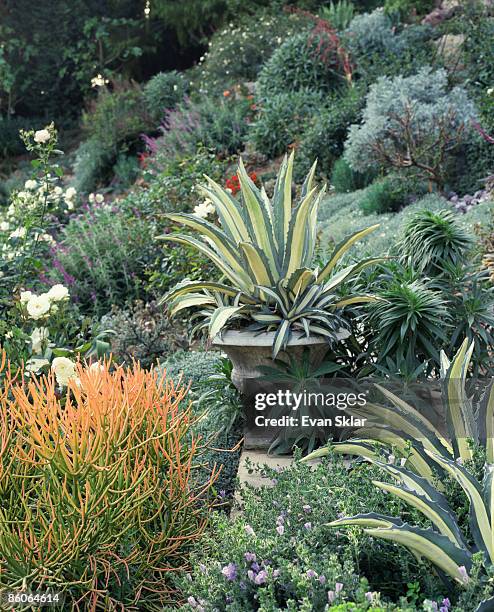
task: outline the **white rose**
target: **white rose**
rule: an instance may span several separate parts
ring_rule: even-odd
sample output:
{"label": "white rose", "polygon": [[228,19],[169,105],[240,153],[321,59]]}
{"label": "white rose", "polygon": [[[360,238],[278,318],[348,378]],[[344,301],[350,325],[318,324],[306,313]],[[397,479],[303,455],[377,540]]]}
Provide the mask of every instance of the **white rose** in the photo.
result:
{"label": "white rose", "polygon": [[9,237],[12,238],[24,238],[26,235],[26,228],[22,227],[20,227],[15,230],[15,231],[11,233]]}
{"label": "white rose", "polygon": [[66,190],[65,195],[65,199],[67,200],[71,200],[76,196],[77,192],[77,191],[74,187],[70,187]]}
{"label": "white rose", "polygon": [[10,228],[10,224],[6,221],[4,221],[0,223],[0,231],[8,231]]}
{"label": "white rose", "polygon": [[30,300],[33,295],[31,291],[22,291],[20,294],[20,300],[21,304],[25,304]]}
{"label": "white rose", "polygon": [[35,143],[43,144],[49,141],[51,137],[49,132],[48,129],[43,129],[35,132],[34,139]]}
{"label": "white rose", "polygon": [[104,196],[101,194],[96,194],[95,197],[95,201],[98,203],[103,203],[104,201]]}
{"label": "white rose", "polygon": [[51,303],[46,293],[39,296],[35,295],[32,295],[28,302],[26,307],[29,315],[32,319],[37,320],[43,317],[48,314],[50,309]]}
{"label": "white rose", "polygon": [[47,295],[49,300],[56,302],[64,300],[69,297],[69,290],[64,286],[60,284],[55,284],[57,285],[52,286],[46,295]]}
{"label": "white rose", "polygon": [[96,194],[93,193],[89,194],[88,198],[89,202],[93,203],[95,200],[95,195]]}
{"label": "white rose", "polygon": [[32,350],[34,354],[38,354],[42,352],[43,344],[48,340],[49,334],[49,330],[43,326],[39,328],[35,328],[31,335]]}
{"label": "white rose", "polygon": [[215,212],[215,208],[213,204],[212,204],[210,200],[205,200],[204,202],[198,205],[194,209],[194,215],[202,218],[206,218],[211,214]]}
{"label": "white rose", "polygon": [[28,190],[32,190],[36,189],[38,185],[36,180],[31,179],[26,181],[24,187]]}
{"label": "white rose", "polygon": [[76,378],[76,368],[74,363],[69,359],[65,357],[56,357],[53,361],[51,367],[52,371],[55,373],[56,379],[58,384],[62,386],[66,386],[71,379]]}

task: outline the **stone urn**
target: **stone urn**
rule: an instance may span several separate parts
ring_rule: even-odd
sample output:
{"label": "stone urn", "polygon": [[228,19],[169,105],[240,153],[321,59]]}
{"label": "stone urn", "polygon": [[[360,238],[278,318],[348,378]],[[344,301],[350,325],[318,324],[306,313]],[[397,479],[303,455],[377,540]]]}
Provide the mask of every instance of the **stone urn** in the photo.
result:
{"label": "stone urn", "polygon": [[[262,377],[261,366],[268,366],[273,364],[272,355],[272,348],[276,332],[258,332],[235,330],[228,330],[213,340],[213,345],[222,349],[233,363],[232,380],[235,386],[241,393],[245,393],[248,381],[256,380]],[[278,359],[288,361],[287,355],[302,359],[304,349],[308,349],[311,368],[317,368],[322,362],[329,349],[327,339],[321,336],[312,336],[308,338],[304,334],[293,333],[285,351],[280,351]],[[346,338],[351,334],[346,330],[342,329],[337,336],[338,341]]]}

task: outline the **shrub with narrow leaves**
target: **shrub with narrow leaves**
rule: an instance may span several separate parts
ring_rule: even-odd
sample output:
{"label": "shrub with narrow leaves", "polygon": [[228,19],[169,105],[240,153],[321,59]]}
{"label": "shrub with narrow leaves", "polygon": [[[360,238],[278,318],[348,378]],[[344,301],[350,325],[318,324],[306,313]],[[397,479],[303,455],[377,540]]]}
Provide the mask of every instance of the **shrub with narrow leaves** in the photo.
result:
{"label": "shrub with narrow leaves", "polygon": [[53,376],[20,387],[6,370],[4,353],[0,370],[0,540],[3,546],[0,561],[0,589],[60,590],[73,610],[120,609],[161,609],[173,599],[169,581],[170,573],[186,566],[189,547],[200,535],[207,521],[208,490],[216,476],[215,471],[205,482],[194,476],[200,441],[191,434],[190,406],[186,408],[187,390],[135,365],[133,369],[118,368],[111,372],[105,364],[95,364],[87,368],[79,365],[68,384],[66,398],[62,402]]}
{"label": "shrub with narrow leaves", "polygon": [[410,77],[399,76],[394,78],[382,77],[370,88],[362,123],[351,127],[346,145],[345,158],[355,170],[363,171],[371,168],[398,169],[403,172],[412,172],[442,188],[447,178],[447,162],[451,155],[465,139],[476,111],[465,90],[461,86],[448,91],[447,74],[444,70],[433,71],[429,68],[423,68],[417,74]]}

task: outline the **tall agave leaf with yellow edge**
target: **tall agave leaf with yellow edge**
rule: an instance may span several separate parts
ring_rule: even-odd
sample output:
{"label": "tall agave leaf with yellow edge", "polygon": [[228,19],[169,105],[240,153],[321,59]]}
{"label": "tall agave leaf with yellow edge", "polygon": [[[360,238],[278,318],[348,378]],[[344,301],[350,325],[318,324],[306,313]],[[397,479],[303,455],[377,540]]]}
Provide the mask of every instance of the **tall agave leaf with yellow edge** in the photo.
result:
{"label": "tall agave leaf with yellow edge", "polygon": [[[423,529],[404,523],[400,519],[372,513],[362,514],[332,522],[331,527],[362,526],[369,535],[404,545],[416,556],[425,558],[462,585],[469,583],[473,552],[482,551],[485,566],[494,565],[494,468],[492,435],[494,415],[494,394],[492,381],[485,391],[476,411],[464,388],[473,345],[465,341],[451,363],[442,353],[442,378],[449,430],[453,438],[453,445],[437,440],[438,446],[428,444],[424,435],[413,441],[413,428],[419,424],[415,411],[410,411],[410,427],[404,427],[409,435],[402,433],[403,438],[413,442],[412,452],[405,461],[407,468],[382,461],[394,457],[384,443],[376,444],[371,440],[357,439],[334,445],[336,452],[359,455],[380,468],[399,482],[395,484],[373,480],[375,486],[399,498],[419,510],[432,524],[434,529]],[[476,546],[471,547],[462,532],[445,496],[438,489],[437,480],[419,475],[423,468],[415,463],[417,454],[430,460],[445,474],[457,480],[470,504],[470,532]],[[467,436],[475,443],[484,447],[487,461],[484,467],[484,477],[481,483],[463,464],[474,455]],[[387,393],[397,411],[407,413],[408,405]],[[493,609],[494,597],[481,603],[476,612]],[[306,460],[327,454],[330,449],[322,449],[308,456]],[[376,438],[382,437],[383,429],[374,424]],[[375,413],[383,417],[382,406]],[[398,418],[394,425],[401,425]]]}
{"label": "tall agave leaf with yellow edge", "polygon": [[[474,345],[465,340],[451,362],[441,352],[441,379],[443,404],[451,442],[421,413],[399,397],[379,385],[375,385],[392,405],[391,407],[377,404],[369,403],[364,406],[349,408],[349,412],[366,420],[366,426],[356,430],[355,435],[360,439],[376,440],[404,449],[411,444],[410,465],[421,475],[432,480],[435,472],[443,473],[444,467],[439,462],[431,462],[430,457],[434,454],[448,460],[469,461],[473,455],[471,441],[485,448],[487,463],[494,463],[494,383],[490,383],[476,404],[466,391],[466,379]],[[343,447],[339,444],[334,445],[335,452],[359,455],[359,445],[348,448],[348,440]],[[329,453],[328,449],[321,449],[320,455]]]}
{"label": "tall agave leaf with yellow edge", "polygon": [[[340,286],[363,269],[382,260],[377,258],[369,259],[349,266],[337,272],[336,268],[342,257],[354,243],[376,229],[377,225],[355,233],[337,245],[327,265],[320,271],[312,267],[317,233],[317,212],[326,188],[318,189],[314,180],[316,164],[313,165],[303,184],[299,201],[292,203],[292,179],[294,155],[284,159],[279,170],[272,200],[250,180],[241,159],[238,170],[242,198],[236,198],[207,176],[207,184],[200,187],[200,192],[213,203],[219,222],[219,226],[195,215],[182,213],[168,215],[169,219],[195,233],[171,233],[161,238],[166,241],[173,241],[195,248],[214,263],[222,275],[221,283],[182,282],[165,295],[162,301],[167,303],[172,314],[191,307],[203,308],[209,319],[209,333],[211,337],[221,333],[233,320],[252,319],[255,329],[277,331],[273,346],[273,356],[286,347],[292,334],[297,331],[306,336],[313,334],[324,336],[330,342],[349,333],[341,314],[345,307],[377,300],[372,296],[349,295],[335,299]],[[221,302],[220,310],[216,311],[215,305]]]}

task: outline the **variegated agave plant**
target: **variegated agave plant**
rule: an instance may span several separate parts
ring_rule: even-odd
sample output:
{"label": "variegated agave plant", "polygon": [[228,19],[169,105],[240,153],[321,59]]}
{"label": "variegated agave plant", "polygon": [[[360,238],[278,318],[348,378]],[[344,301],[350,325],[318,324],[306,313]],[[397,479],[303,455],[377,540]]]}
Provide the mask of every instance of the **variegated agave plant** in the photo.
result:
{"label": "variegated agave plant", "polygon": [[[370,404],[365,410],[371,425],[358,433],[367,437],[334,445],[334,450],[339,453],[359,455],[382,469],[396,479],[396,485],[375,481],[376,486],[398,497],[418,509],[433,525],[433,529],[424,529],[407,524],[396,518],[370,513],[334,521],[331,526],[362,526],[370,535],[405,545],[416,555],[424,557],[461,584],[468,583],[473,552],[482,551],[486,566],[494,564],[494,384],[492,380],[475,407],[465,390],[466,377],[474,345],[465,340],[451,363],[442,352],[442,373],[443,395],[450,441],[442,436],[424,416],[398,397],[382,389],[393,405],[393,409]],[[440,476],[449,475],[459,483],[470,503],[470,529],[475,545],[469,546],[458,525],[457,518],[444,496]],[[486,459],[483,482],[478,481],[466,466],[473,457],[472,442],[484,449]],[[394,465],[391,451],[386,442],[392,440],[396,447],[406,451],[406,444],[411,444],[411,450],[404,466]],[[478,610],[494,610],[494,597],[482,603]],[[306,460],[329,453],[327,448],[313,452]]]}
{"label": "variegated agave plant", "polygon": [[347,305],[376,300],[371,296],[337,297],[340,285],[363,268],[380,260],[374,258],[352,264],[336,271],[337,265],[345,252],[358,240],[376,229],[376,225],[355,233],[337,245],[327,264],[321,270],[312,268],[316,238],[318,206],[325,192],[314,187],[315,163],[303,184],[300,200],[294,207],[292,203],[292,181],[293,153],[289,159],[285,157],[278,174],[273,197],[271,202],[264,189],[259,190],[248,176],[240,159],[238,172],[242,197],[238,200],[207,176],[208,185],[200,187],[202,194],[212,202],[217,213],[221,227],[191,214],[169,214],[168,218],[201,234],[202,240],[187,234],[169,234],[162,239],[182,243],[196,248],[213,262],[223,275],[222,282],[182,282],[161,299],[168,304],[172,315],[188,307],[202,307],[200,315],[207,322],[210,338],[214,337],[232,323],[250,323],[250,329],[260,331],[276,331],[273,347],[273,357],[286,347],[293,331],[305,335],[319,335],[333,341],[345,330],[348,336],[348,325],[341,311]]}

